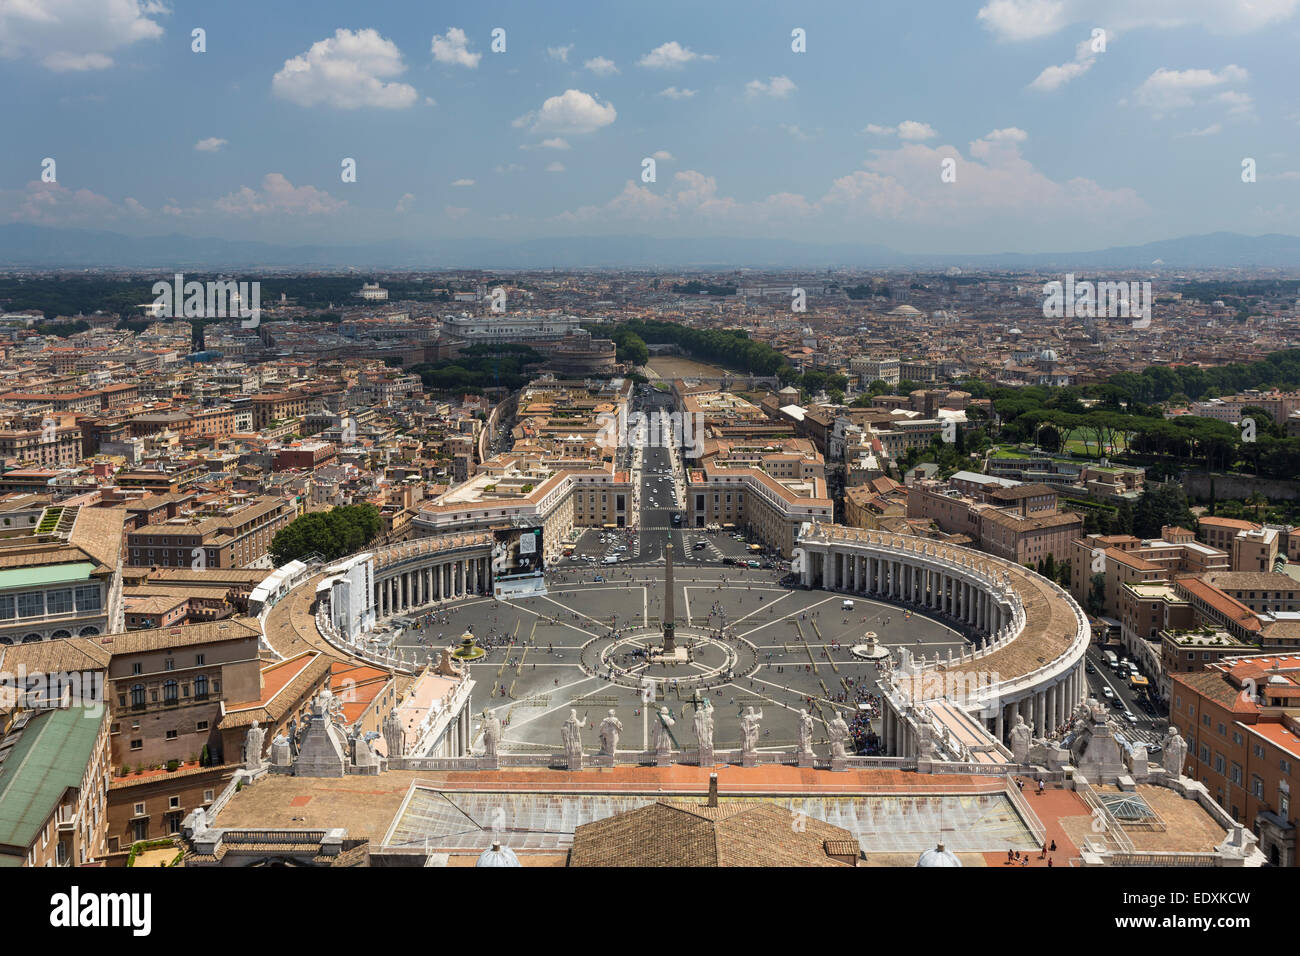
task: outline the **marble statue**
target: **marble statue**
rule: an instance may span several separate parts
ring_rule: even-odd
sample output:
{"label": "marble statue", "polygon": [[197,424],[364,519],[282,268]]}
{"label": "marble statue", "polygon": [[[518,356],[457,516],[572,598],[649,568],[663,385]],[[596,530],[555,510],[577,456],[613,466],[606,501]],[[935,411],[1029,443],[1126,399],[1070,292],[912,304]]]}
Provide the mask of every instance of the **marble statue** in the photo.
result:
{"label": "marble statue", "polygon": [[714,730],[713,707],[711,701],[705,698],[702,706],[696,706],[694,717],[694,726],[700,750],[712,753],[713,747],[713,734]]}
{"label": "marble statue", "polygon": [[918,732],[918,742],[917,751],[919,757],[928,759],[933,757],[934,750],[933,729],[928,721],[923,721],[919,723]]}
{"label": "marble statue", "polygon": [[670,715],[667,707],[661,707],[652,720],[651,726],[652,732],[651,742],[652,748],[655,752],[666,752],[671,750],[671,738],[669,734],[669,729],[675,722]]}
{"label": "marble statue", "polygon": [[742,752],[751,754],[755,753],[758,744],[762,712],[757,710],[751,705],[741,719],[741,726],[743,738]]}
{"label": "marble statue", "polygon": [[599,730],[602,754],[615,755],[623,726],[616,716],[615,710],[611,708],[601,724]]}
{"label": "marble statue", "polygon": [[1162,743],[1162,764],[1167,773],[1176,778],[1181,776],[1186,762],[1187,750],[1187,743],[1179,733],[1177,727],[1171,724]]}
{"label": "marble statue", "polygon": [[497,757],[501,734],[501,724],[499,718],[489,710],[483,709],[483,734],[485,755],[493,758]]}
{"label": "marble statue", "polygon": [[582,743],[581,736],[582,722],[578,717],[575,709],[571,709],[569,717],[565,721],[561,729],[561,734],[565,752],[570,758],[581,757],[582,753]]}
{"label": "marble statue", "polygon": [[244,746],[243,762],[247,770],[259,770],[263,765],[262,752],[265,733],[260,727],[258,722],[254,720],[246,734]]}
{"label": "marble statue", "polygon": [[1030,728],[1025,722],[1023,715],[1017,713],[1015,726],[1010,730],[1009,739],[1013,763],[1024,764],[1028,763],[1029,751],[1032,744],[1032,732]]}
{"label": "marble statue", "polygon": [[850,731],[847,723],[841,714],[837,711],[835,716],[828,724],[831,746],[832,758],[843,759],[848,756],[846,746],[850,736]]}
{"label": "marble statue", "polygon": [[812,749],[812,739],[814,723],[813,719],[806,709],[801,709],[799,719],[799,745],[798,749],[800,753],[810,753]]}
{"label": "marble statue", "polygon": [[405,733],[400,720],[397,715],[395,710],[388,715],[383,724],[383,735],[385,740],[387,756],[391,758],[405,756]]}

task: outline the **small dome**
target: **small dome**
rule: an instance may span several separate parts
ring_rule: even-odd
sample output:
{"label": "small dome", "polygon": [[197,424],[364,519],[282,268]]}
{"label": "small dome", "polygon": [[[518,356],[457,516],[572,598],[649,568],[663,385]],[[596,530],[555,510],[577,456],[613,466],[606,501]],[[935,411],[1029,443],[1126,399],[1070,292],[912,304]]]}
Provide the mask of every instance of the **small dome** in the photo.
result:
{"label": "small dome", "polygon": [[1018,335],[1022,334],[1021,329],[1013,327],[1009,330],[1009,334],[1014,335]]}
{"label": "small dome", "polygon": [[959,867],[963,865],[954,853],[946,850],[943,844],[939,843],[935,849],[924,851],[918,858],[916,867]]}
{"label": "small dome", "polygon": [[909,305],[900,305],[890,311],[889,315],[918,315],[922,314],[919,310]]}
{"label": "small dome", "polygon": [[496,841],[492,846],[482,853],[475,864],[476,867],[521,867],[515,852]]}
{"label": "small dome", "polygon": [[1041,362],[1055,362],[1059,361],[1059,357],[1055,351],[1049,348],[1045,348],[1040,353],[1038,357]]}

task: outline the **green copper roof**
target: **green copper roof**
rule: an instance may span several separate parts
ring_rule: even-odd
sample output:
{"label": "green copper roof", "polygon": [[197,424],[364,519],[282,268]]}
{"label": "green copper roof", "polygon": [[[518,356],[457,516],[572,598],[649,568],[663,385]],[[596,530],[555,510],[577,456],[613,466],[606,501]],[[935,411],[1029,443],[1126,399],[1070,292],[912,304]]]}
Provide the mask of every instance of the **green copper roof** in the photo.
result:
{"label": "green copper roof", "polygon": [[95,565],[89,562],[75,562],[71,563],[0,570],[0,590],[37,587],[88,580]]}
{"label": "green copper roof", "polygon": [[80,786],[93,751],[105,716],[103,711],[73,707],[33,713],[0,765],[0,844],[26,848],[38,839],[41,828],[52,814],[67,788]]}

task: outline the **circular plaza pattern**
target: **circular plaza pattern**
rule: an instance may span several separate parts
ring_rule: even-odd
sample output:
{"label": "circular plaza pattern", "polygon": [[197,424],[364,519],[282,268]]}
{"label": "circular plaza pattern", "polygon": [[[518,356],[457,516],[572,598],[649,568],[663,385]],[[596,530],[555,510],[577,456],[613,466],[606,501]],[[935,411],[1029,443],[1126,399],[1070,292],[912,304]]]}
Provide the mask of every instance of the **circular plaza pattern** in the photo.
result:
{"label": "circular plaza pattern", "polygon": [[725,631],[703,631],[696,629],[676,629],[677,652],[666,656],[662,651],[662,629],[650,627],[637,627],[592,640],[580,651],[579,664],[587,674],[624,687],[637,687],[643,692],[643,699],[662,698],[665,689],[707,689],[751,676],[758,666],[758,649],[747,641]]}

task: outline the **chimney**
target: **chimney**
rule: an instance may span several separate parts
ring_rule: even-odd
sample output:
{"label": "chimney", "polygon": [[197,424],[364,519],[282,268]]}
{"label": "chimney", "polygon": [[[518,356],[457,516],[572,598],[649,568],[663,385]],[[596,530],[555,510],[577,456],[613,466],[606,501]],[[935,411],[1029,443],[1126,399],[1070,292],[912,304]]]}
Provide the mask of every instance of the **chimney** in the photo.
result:
{"label": "chimney", "polygon": [[709,779],[709,788],[707,802],[706,806],[713,807],[718,807],[718,777],[716,773],[711,773]]}

